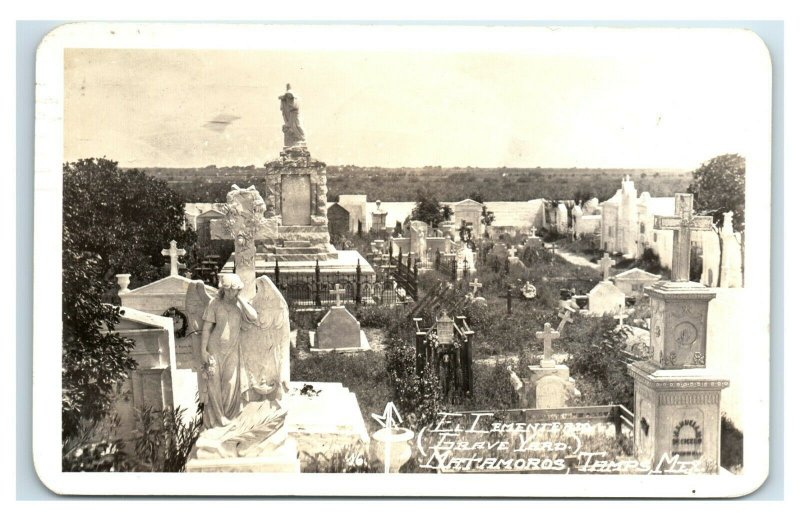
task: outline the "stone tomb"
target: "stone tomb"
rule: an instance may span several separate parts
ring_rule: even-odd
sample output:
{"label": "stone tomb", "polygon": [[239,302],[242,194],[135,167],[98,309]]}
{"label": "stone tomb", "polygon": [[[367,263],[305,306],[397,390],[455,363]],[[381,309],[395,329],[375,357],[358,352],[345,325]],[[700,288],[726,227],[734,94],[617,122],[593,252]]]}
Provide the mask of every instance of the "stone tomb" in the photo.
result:
{"label": "stone tomb", "polygon": [[598,283],[588,294],[589,302],[588,311],[590,315],[598,316],[610,313],[614,315],[625,308],[625,293],[610,281],[605,280]]}
{"label": "stone tomb", "polygon": [[154,412],[169,408],[180,408],[184,410],[183,420],[187,422],[194,418],[197,408],[198,379],[196,370],[191,356],[177,357],[173,324],[173,319],[127,307],[122,305],[120,322],[116,325],[115,332],[134,341],[135,345],[130,355],[139,365],[123,383],[119,397],[112,407],[120,419],[119,431],[124,439],[131,439],[136,428],[135,411],[150,407]]}
{"label": "stone tomb", "polygon": [[316,332],[309,332],[309,338],[312,352],[337,352],[368,351],[370,347],[367,339],[357,319],[341,304],[340,298],[346,292],[337,285],[335,289],[330,292],[335,295],[336,304],[329,309],[317,326]]}
{"label": "stone tomb", "polygon": [[652,274],[638,268],[634,268],[618,274],[610,278],[616,286],[624,292],[626,296],[633,297],[638,297],[644,294],[644,289],[651,286],[662,278],[660,276]]}

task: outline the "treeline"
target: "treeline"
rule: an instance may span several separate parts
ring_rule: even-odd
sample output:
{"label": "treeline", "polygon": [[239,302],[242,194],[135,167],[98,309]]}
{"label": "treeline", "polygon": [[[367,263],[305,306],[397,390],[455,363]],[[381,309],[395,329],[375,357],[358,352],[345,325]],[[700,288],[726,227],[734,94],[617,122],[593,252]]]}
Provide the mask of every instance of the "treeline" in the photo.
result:
{"label": "treeline", "polygon": [[[340,194],[366,194],[369,201],[414,201],[417,190],[422,187],[442,201],[457,201],[466,198],[472,193],[481,193],[486,201],[522,201],[539,198],[556,199],[584,199],[596,197],[602,201],[612,196],[619,187],[623,176],[630,175],[640,193],[647,190],[653,197],[670,196],[677,192],[685,191],[691,181],[691,173],[687,171],[647,169],[485,168],[447,168],[437,167],[403,168],[360,167],[348,165],[328,167],[328,199],[335,202]],[[144,173],[166,182],[189,202],[222,202],[233,183],[243,186],[253,185],[262,190],[265,170],[252,165],[245,167],[217,167],[213,165],[203,168],[145,168]]]}

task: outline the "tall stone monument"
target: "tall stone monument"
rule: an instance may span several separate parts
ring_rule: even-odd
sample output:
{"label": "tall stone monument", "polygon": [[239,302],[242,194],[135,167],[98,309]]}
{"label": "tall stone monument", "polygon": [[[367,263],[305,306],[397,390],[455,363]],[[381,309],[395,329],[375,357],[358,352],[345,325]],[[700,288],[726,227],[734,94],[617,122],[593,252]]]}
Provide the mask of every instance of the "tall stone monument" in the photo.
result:
{"label": "tall stone monument", "polygon": [[575,382],[569,375],[569,368],[563,364],[557,364],[553,358],[552,341],[560,338],[560,331],[552,329],[550,323],[545,323],[543,331],[536,332],[537,339],[542,339],[544,348],[542,359],[538,365],[528,366],[529,376],[525,380],[525,392],[523,396],[523,406],[541,409],[562,408],[566,406],[570,398],[576,395]]}
{"label": "tall stone monument", "polygon": [[652,309],[651,329],[651,359],[629,364],[628,370],[635,380],[635,418],[634,435],[636,456],[643,463],[654,466],[663,461],[695,462],[696,470],[702,472],[717,472],[719,464],[720,442],[720,393],[730,382],[706,368],[706,348],[708,304],[715,296],[713,291],[701,284],[689,281],[690,241],[691,230],[710,228],[711,218],[692,215],[693,196],[689,194],[675,194],[676,217],[656,217],[655,228],[674,230],[672,280],[658,282],[644,291],[650,296]]}
{"label": "tall stone monument", "polygon": [[298,99],[287,84],[287,92],[279,97],[284,120],[284,147],[278,159],[266,163],[265,198],[267,205],[267,218],[276,217],[278,224],[277,242],[272,246],[267,245],[265,252],[274,254],[278,260],[324,260],[337,258],[337,252],[330,243],[326,205],[327,199],[326,164],[312,158],[307,147],[304,133],[299,122],[299,106]]}
{"label": "tall stone monument", "polygon": [[276,263],[280,265],[280,274],[313,277],[317,267],[321,274],[338,274],[346,278],[353,278],[360,263],[362,280],[366,282],[374,280],[375,272],[367,261],[355,250],[337,251],[330,241],[326,203],[327,199],[326,164],[311,157],[307,145],[305,133],[300,123],[300,100],[287,84],[287,91],[279,97],[283,121],[284,146],[277,159],[266,162],[265,186],[263,200],[254,187],[248,188],[249,195],[236,186],[228,196],[228,203],[225,217],[212,222],[213,238],[234,239],[236,256],[222,268],[221,273],[237,272],[246,284],[246,296],[252,297],[249,291],[258,275],[274,276]]}

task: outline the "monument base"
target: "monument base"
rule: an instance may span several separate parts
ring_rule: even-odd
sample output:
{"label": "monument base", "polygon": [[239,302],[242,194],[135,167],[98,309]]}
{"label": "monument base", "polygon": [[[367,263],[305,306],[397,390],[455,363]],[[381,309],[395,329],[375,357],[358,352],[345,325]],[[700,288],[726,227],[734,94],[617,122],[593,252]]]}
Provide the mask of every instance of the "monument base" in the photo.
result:
{"label": "monument base", "polygon": [[[335,274],[348,278],[355,278],[357,266],[361,267],[361,276],[363,281],[375,281],[375,271],[366,259],[357,250],[343,250],[338,252],[336,258],[331,258],[318,261],[320,275]],[[280,276],[296,278],[302,274],[313,278],[317,265],[317,259],[278,261]],[[255,261],[256,276],[266,275],[272,277],[275,271],[275,258],[268,254],[256,254]],[[220,273],[234,273],[234,263],[235,255],[232,255],[223,267]]]}
{"label": "monument base", "polygon": [[258,457],[242,458],[221,458],[205,459],[193,458],[188,461],[185,468],[185,472],[238,472],[253,473],[257,472],[276,473],[300,473],[300,463],[298,457],[298,447],[295,439],[287,438],[283,444],[268,455]]}
{"label": "monument base", "polygon": [[[301,467],[304,471],[316,463],[324,466],[325,461],[331,461],[336,453],[344,451],[356,452],[363,449],[366,455],[369,445],[369,436],[355,394],[337,382],[291,382],[289,392],[284,398],[282,402],[288,411],[286,422],[290,439],[296,441]],[[304,386],[308,392],[302,394]]]}
{"label": "monument base", "polygon": [[343,353],[350,352],[363,352],[371,350],[368,340],[364,331],[360,330],[360,345],[356,346],[328,349],[318,348],[315,341],[316,339],[316,331],[309,331],[310,351],[313,353],[318,353],[339,352]]}

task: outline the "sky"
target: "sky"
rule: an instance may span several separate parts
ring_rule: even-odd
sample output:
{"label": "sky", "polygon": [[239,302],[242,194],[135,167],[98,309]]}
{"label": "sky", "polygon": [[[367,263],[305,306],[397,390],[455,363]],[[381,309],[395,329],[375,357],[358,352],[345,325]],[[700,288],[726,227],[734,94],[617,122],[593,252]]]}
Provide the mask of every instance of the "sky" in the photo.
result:
{"label": "sky", "polygon": [[624,37],[610,46],[583,41],[557,50],[483,51],[474,45],[468,51],[372,49],[367,41],[360,49],[307,50],[73,49],[65,50],[64,160],[105,156],[127,167],[260,166],[276,157],[282,148],[281,116],[278,98],[289,81],[300,102],[300,117],[312,156],[329,164],[390,167],[438,165],[448,167],[676,168],[690,170],[720,153],[746,153],[760,106],[748,102],[761,95],[767,74],[741,55],[739,47],[712,38],[688,42],[685,38],[648,43],[648,39]]}

